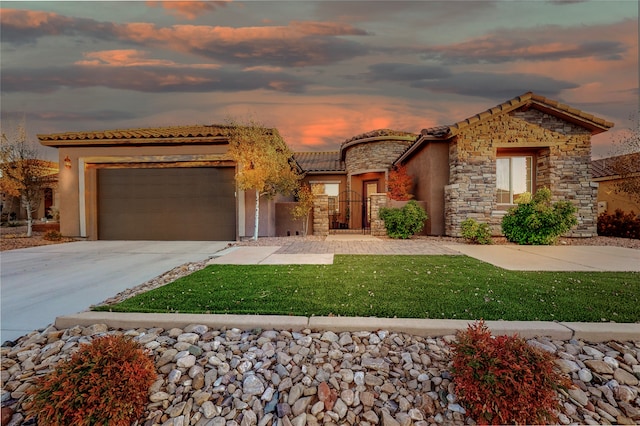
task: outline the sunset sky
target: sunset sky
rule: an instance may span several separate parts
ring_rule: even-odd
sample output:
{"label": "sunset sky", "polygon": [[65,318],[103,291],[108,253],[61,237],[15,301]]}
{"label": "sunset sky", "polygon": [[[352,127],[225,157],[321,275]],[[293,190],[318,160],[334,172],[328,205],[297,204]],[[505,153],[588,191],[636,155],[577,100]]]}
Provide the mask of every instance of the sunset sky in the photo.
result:
{"label": "sunset sky", "polygon": [[[26,117],[29,135],[73,131],[221,123],[230,117],[241,120],[252,117],[270,127],[276,127],[295,151],[336,150],[342,141],[373,129],[388,128],[418,133],[423,128],[454,123],[529,91],[554,99],[615,123],[614,131],[594,137],[593,158],[611,155],[610,141],[621,138],[620,130],[637,125],[639,96],[638,69],[638,1],[532,1],[276,1],[191,2],[187,1],[89,2],[1,2],[1,111],[3,124]],[[55,151],[44,151],[50,158]]]}

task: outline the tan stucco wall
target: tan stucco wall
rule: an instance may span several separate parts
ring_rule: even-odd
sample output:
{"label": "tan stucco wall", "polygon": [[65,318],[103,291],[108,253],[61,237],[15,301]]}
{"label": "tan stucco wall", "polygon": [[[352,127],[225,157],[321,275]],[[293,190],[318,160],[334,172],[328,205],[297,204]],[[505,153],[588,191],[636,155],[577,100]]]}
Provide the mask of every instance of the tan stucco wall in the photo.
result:
{"label": "tan stucco wall", "polygon": [[435,142],[427,144],[406,163],[407,169],[407,174],[413,178],[413,191],[414,199],[425,203],[424,206],[429,218],[426,223],[424,233],[428,235],[445,235],[444,194],[444,188],[447,184],[449,179],[449,142]]}
{"label": "tan stucco wall", "polygon": [[[65,236],[93,238],[97,238],[97,168],[106,167],[137,167],[190,166],[218,164],[227,166],[232,165],[225,156],[227,144],[199,144],[193,145],[159,146],[120,146],[98,147],[59,147],[59,161],[60,167],[58,188],[60,207],[60,232]],[[67,156],[71,161],[71,168],[66,168],[64,160]]]}
{"label": "tan stucco wall", "polygon": [[603,212],[599,207],[599,213],[605,212],[612,215],[618,208],[624,212],[628,213],[633,211],[637,214],[640,214],[640,203],[634,202],[628,194],[624,193],[617,193],[615,187],[617,180],[606,180],[604,181],[599,181],[598,184],[597,198],[598,204],[600,207],[602,202],[606,203],[606,208]]}

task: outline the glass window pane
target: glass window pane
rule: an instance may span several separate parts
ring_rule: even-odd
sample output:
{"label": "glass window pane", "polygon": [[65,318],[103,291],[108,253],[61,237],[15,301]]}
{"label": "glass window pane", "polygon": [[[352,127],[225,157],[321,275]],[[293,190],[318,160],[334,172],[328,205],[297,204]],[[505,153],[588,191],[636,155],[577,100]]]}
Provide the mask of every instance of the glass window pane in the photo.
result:
{"label": "glass window pane", "polygon": [[497,202],[500,203],[509,204],[510,202],[510,158],[498,158],[496,164],[496,174],[497,196]]}

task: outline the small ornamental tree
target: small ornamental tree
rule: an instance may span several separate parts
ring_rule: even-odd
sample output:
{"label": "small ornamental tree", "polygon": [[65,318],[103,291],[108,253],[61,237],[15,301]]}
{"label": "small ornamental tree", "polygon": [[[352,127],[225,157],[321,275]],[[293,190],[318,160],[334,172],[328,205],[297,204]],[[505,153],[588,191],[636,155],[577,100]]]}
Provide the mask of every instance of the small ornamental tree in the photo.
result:
{"label": "small ornamental tree", "polygon": [[291,211],[292,215],[295,219],[302,219],[303,223],[303,236],[307,236],[309,217],[314,205],[314,197],[315,195],[311,187],[307,184],[302,184],[297,191],[297,203]]}
{"label": "small ornamental tree", "polygon": [[404,201],[412,199],[414,197],[411,193],[413,186],[413,178],[407,174],[407,169],[405,165],[397,165],[389,172],[388,181],[388,195],[391,200]]}
{"label": "small ornamental tree", "polygon": [[570,201],[561,201],[551,204],[551,191],[547,188],[540,188],[532,198],[529,194],[516,201],[518,205],[510,209],[503,218],[501,226],[503,233],[508,240],[522,245],[547,245],[554,244],[559,236],[567,232],[577,224],[576,214],[577,209]]}
{"label": "small ornamental tree", "polygon": [[239,189],[244,190],[255,190],[255,217],[253,239],[257,241],[259,229],[259,203],[261,197],[272,198],[278,193],[290,194],[297,188],[300,177],[296,170],[293,159],[293,154],[276,129],[269,129],[254,120],[250,120],[245,123],[240,123],[229,119],[227,123],[227,135],[229,139],[229,155],[237,163],[236,182]]}

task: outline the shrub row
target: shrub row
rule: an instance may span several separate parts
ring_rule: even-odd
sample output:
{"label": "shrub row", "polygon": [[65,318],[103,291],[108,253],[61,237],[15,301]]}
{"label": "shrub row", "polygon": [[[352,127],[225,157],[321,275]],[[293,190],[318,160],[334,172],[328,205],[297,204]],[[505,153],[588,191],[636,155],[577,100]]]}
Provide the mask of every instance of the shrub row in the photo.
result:
{"label": "shrub row", "polygon": [[640,239],[640,216],[636,215],[633,211],[629,213],[625,213],[617,208],[613,214],[603,213],[599,215],[597,225],[598,235],[636,239]]}

